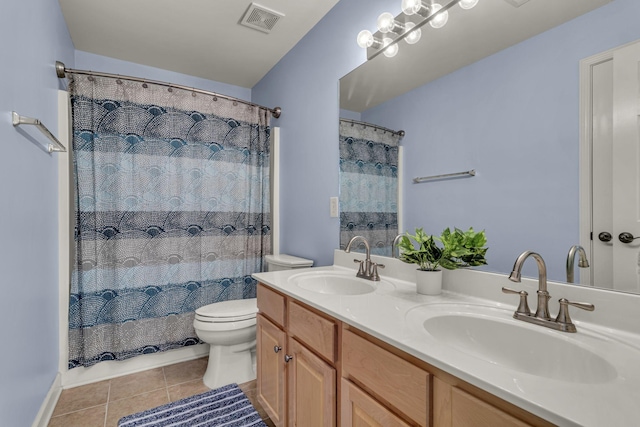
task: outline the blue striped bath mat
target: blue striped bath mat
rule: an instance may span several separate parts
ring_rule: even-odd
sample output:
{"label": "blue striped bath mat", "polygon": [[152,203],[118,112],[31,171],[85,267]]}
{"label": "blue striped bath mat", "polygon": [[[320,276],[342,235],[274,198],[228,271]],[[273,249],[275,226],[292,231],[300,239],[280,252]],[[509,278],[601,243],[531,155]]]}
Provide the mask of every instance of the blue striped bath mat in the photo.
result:
{"label": "blue striped bath mat", "polygon": [[266,427],[260,416],[237,384],[230,384],[223,387],[142,412],[126,416],[119,420],[118,427],[215,427]]}

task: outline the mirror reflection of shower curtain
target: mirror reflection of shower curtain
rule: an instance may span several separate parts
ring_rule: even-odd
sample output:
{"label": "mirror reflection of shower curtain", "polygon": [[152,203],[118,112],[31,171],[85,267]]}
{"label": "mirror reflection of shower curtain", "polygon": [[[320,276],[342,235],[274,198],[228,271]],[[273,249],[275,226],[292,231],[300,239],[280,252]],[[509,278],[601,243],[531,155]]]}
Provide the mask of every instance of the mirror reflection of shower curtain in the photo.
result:
{"label": "mirror reflection of shower curtain", "polygon": [[362,235],[370,242],[372,254],[387,256],[391,256],[391,247],[393,240],[398,233],[398,148],[400,136],[373,125],[356,124],[347,120],[340,120],[340,136],[339,140],[340,160],[340,248],[344,249],[353,236]]}
{"label": "mirror reflection of shower curtain", "polygon": [[78,74],[70,77],[72,109],[75,199],[75,257],[73,266],[69,313],[69,367],[89,366],[104,360],[118,360],[199,343],[192,324],[195,309],[214,302],[255,297],[256,283],[251,274],[262,270],[263,256],[271,252],[268,111],[223,98],[147,83]]}

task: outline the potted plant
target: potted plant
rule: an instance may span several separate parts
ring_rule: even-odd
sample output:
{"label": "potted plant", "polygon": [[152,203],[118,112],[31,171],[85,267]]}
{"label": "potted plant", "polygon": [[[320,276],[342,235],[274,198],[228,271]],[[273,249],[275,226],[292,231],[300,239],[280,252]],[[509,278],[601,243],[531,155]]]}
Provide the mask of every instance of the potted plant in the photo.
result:
{"label": "potted plant", "polygon": [[398,244],[400,251],[400,260],[407,263],[417,264],[419,272],[417,276],[417,292],[429,295],[436,295],[441,292],[442,282],[442,271],[440,267],[451,270],[464,267],[486,265],[487,240],[484,231],[476,232],[471,228],[465,232],[455,227],[453,232],[447,227],[439,237],[426,234],[422,228],[416,228],[414,236],[406,232]]}

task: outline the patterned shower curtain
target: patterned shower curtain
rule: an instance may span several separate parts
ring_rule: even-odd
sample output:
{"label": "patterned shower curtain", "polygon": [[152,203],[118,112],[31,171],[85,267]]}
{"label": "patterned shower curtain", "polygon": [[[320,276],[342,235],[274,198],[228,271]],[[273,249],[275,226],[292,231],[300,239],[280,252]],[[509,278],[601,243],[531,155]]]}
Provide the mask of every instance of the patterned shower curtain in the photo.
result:
{"label": "patterned shower curtain", "polygon": [[391,247],[393,240],[398,233],[398,148],[400,136],[371,124],[356,124],[348,120],[340,120],[339,148],[340,152],[340,248],[344,249],[351,238],[357,235],[364,236],[370,242],[372,254],[387,256],[391,256]]}
{"label": "patterned shower curtain", "polygon": [[262,270],[263,255],[271,253],[268,110],[239,102],[180,89],[119,79],[76,74],[69,78],[72,105],[75,200],[75,249],[70,298],[69,367],[89,366],[104,360],[118,360],[199,343],[192,325],[195,309],[214,302],[255,297],[256,283],[251,274]]}

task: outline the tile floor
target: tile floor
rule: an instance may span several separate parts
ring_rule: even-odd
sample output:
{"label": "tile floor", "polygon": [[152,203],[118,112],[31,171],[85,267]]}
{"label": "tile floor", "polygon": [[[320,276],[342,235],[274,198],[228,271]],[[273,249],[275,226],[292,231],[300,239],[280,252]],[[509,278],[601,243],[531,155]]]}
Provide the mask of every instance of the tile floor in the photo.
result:
{"label": "tile floor", "polygon": [[[121,417],[152,408],[210,390],[201,380],[207,365],[207,357],[193,360],[86,385],[63,390],[48,426],[53,427],[116,427],[118,421]],[[273,424],[256,400],[256,382],[253,381],[239,385],[269,427],[273,427]]]}

